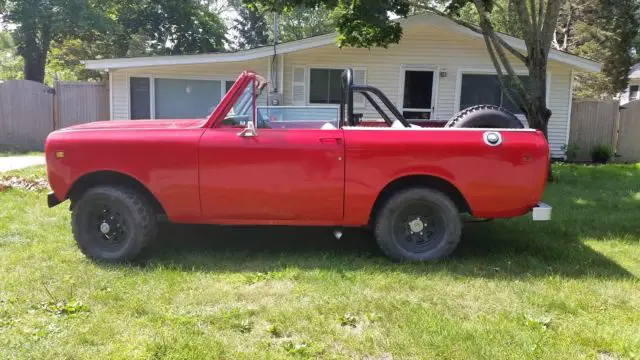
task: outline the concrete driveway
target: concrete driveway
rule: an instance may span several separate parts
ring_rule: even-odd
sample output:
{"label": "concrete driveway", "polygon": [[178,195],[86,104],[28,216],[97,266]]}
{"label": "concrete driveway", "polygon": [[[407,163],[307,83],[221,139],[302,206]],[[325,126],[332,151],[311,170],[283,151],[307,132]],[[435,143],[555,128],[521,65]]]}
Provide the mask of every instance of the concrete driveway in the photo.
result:
{"label": "concrete driveway", "polygon": [[8,157],[0,157],[0,173],[12,170],[15,170],[38,165],[45,165],[45,156],[10,156]]}

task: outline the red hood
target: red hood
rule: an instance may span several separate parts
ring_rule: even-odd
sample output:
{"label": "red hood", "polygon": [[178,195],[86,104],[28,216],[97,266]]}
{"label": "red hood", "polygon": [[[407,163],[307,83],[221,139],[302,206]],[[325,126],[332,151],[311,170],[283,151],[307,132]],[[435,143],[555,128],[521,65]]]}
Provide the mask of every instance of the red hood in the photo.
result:
{"label": "red hood", "polygon": [[100,121],[77,125],[65,128],[60,131],[92,130],[116,130],[120,129],[125,130],[132,130],[143,129],[147,130],[152,129],[189,129],[200,128],[206,123],[206,119],[193,119],[175,120],[141,120],[109,121]]}

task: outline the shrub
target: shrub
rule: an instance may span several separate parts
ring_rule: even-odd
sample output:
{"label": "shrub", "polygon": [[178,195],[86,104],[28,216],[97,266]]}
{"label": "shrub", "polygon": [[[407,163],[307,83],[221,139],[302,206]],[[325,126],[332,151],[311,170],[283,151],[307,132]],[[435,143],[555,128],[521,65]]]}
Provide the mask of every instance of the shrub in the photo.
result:
{"label": "shrub", "polygon": [[602,163],[602,164],[606,163],[611,160],[612,156],[613,156],[613,152],[610,146],[602,144],[594,147],[591,151],[591,156],[593,161],[597,163]]}
{"label": "shrub", "polygon": [[578,153],[581,148],[577,143],[572,142],[565,145],[563,145],[562,150],[565,152],[566,160],[570,162],[574,161],[577,159]]}

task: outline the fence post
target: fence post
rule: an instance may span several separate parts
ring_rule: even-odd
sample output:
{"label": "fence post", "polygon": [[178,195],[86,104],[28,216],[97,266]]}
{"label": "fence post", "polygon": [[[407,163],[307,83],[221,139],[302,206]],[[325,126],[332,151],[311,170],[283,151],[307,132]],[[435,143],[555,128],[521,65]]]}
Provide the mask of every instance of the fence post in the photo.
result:
{"label": "fence post", "polygon": [[53,98],[53,131],[57,130],[59,127],[60,122],[59,121],[59,109],[58,98],[59,86],[59,82],[56,77],[55,79],[54,77]]}

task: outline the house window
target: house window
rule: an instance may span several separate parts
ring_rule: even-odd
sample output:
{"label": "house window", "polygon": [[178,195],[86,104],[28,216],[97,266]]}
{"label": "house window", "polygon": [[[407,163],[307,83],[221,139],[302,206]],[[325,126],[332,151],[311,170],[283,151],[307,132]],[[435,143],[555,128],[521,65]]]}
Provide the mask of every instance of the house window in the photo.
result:
{"label": "house window", "polygon": [[140,119],[151,119],[151,107],[150,103],[151,97],[151,83],[149,78],[140,78],[132,77],[130,80],[130,93],[131,119],[135,120]]}
{"label": "house window", "polygon": [[309,104],[340,104],[341,98],[341,76],[344,70],[340,69],[315,69],[311,68],[309,72],[310,79],[309,84]]}
{"label": "house window", "polygon": [[[294,66],[293,70],[292,99],[292,104],[301,106],[313,104],[324,105],[336,105],[340,104],[341,98],[342,74],[345,69],[317,68],[307,68],[303,66]],[[353,84],[366,84],[366,69],[354,69],[353,73],[354,77]],[[366,106],[364,96],[358,93],[354,93],[353,102],[355,107],[362,108]]]}
{"label": "house window", "polygon": [[630,85],[629,100],[635,100],[639,99],[639,92],[640,86],[638,85],[632,85],[631,87]]}
{"label": "house window", "polygon": [[432,119],[434,91],[434,71],[416,70],[404,70],[404,85],[402,95],[402,109],[403,115],[406,119],[415,120],[427,120]]}
{"label": "house window", "polygon": [[129,81],[130,89],[130,99],[131,119],[181,119],[204,118],[214,109],[233,85],[235,81],[225,80],[203,80],[147,77],[131,77]]}
{"label": "house window", "polygon": [[[461,82],[460,107],[461,110],[476,105],[486,104],[500,106],[516,114],[522,114],[522,112],[509,98],[501,89],[497,74],[463,74]],[[528,76],[518,76],[526,88],[528,81]]]}
{"label": "house window", "polygon": [[227,80],[226,82],[225,80],[225,94],[229,92],[232,86],[234,85],[235,81],[231,81]]}

